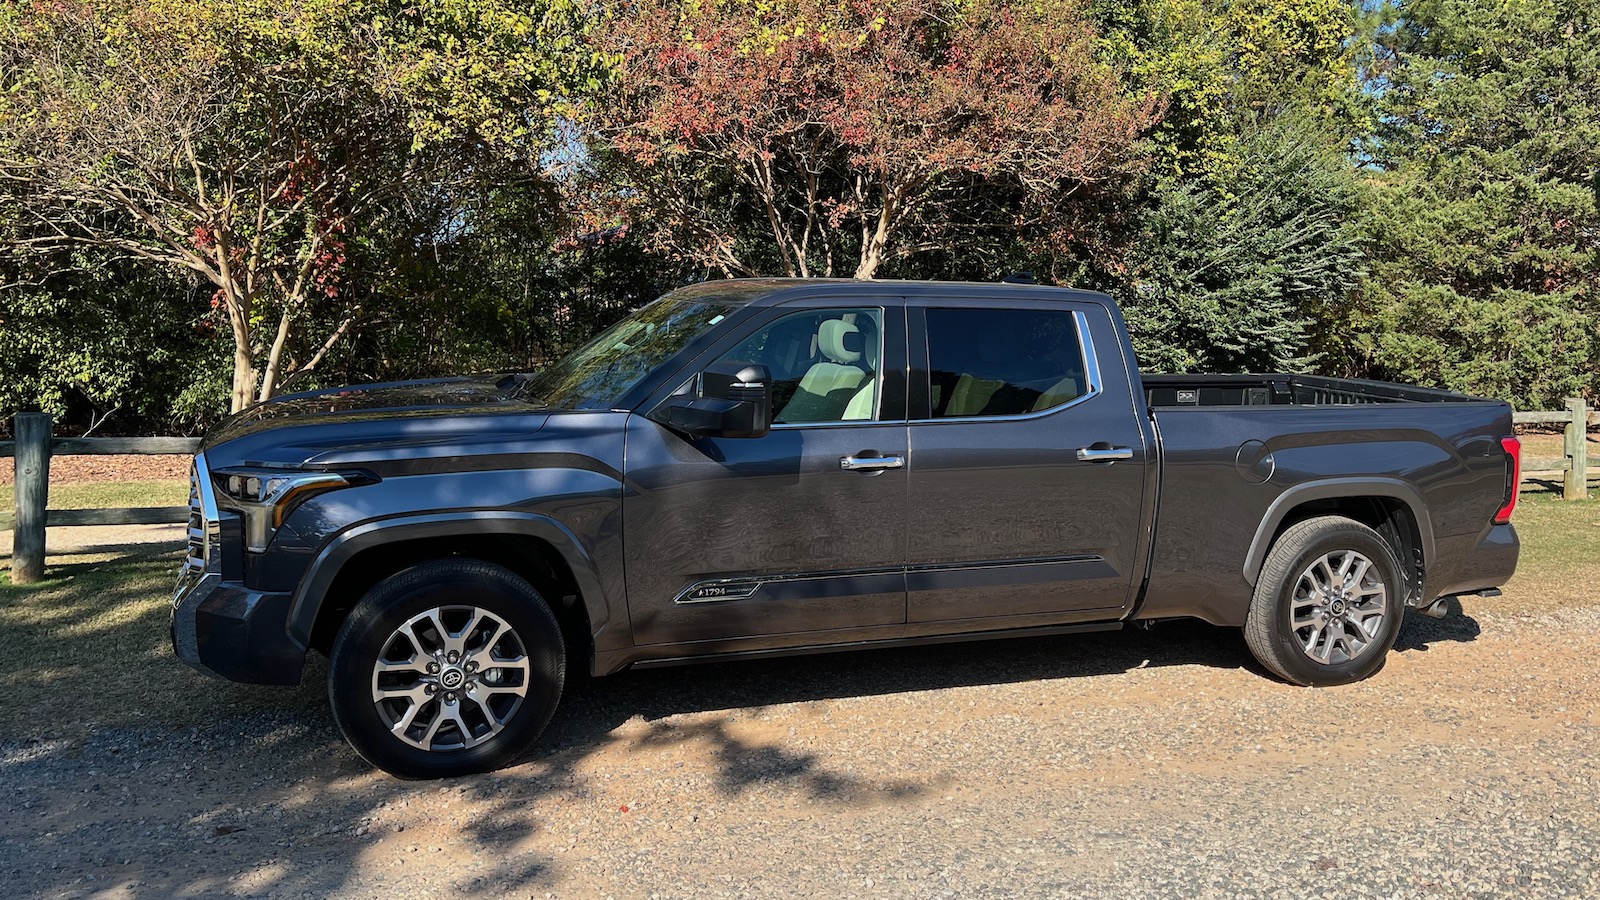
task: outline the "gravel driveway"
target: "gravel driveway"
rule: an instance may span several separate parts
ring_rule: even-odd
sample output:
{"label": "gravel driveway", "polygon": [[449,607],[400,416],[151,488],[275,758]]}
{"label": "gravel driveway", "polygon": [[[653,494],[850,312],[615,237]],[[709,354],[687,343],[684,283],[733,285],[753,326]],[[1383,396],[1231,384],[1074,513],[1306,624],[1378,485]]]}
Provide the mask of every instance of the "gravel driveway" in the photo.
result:
{"label": "gravel driveway", "polygon": [[50,740],[48,722],[62,710],[40,710],[40,739],[0,741],[0,874],[9,896],[488,896],[1340,897],[1600,897],[1600,608],[1582,607],[1517,617],[1511,592],[1440,623],[1412,616],[1386,669],[1374,681],[1329,691],[1288,688],[1257,673],[1236,633],[1186,623],[1121,633],[859,653],[634,673],[576,684],[539,749],[524,763],[502,773],[445,783],[404,783],[370,771],[339,740],[314,683],[289,713],[258,710],[186,732],[147,728],[95,732],[84,742]]}

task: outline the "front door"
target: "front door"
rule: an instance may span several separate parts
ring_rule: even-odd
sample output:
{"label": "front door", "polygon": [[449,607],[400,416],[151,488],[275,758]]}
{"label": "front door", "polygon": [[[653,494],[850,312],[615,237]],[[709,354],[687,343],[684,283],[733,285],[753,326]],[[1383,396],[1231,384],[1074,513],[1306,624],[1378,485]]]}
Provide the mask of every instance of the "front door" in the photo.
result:
{"label": "front door", "polygon": [[[1103,307],[1091,303],[1009,300],[1004,303],[944,301],[925,302],[909,310],[913,363],[910,438],[913,469],[909,480],[908,621],[923,631],[941,630],[937,623],[992,619],[996,628],[1118,617],[1138,585],[1146,482],[1155,461],[1138,418],[1117,331]],[[1095,346],[1107,356],[1102,374]]]}
{"label": "front door", "polygon": [[[896,306],[779,307],[768,312],[697,361],[697,371],[717,361],[736,360],[767,365],[774,377],[774,424],[770,433],[759,439],[688,438],[637,413],[629,419],[625,465],[624,541],[631,624],[638,645],[709,641],[700,651],[714,651],[715,643],[766,636],[770,645],[895,636],[905,619],[906,488],[905,355],[904,309]],[[693,390],[692,378],[679,390]]]}

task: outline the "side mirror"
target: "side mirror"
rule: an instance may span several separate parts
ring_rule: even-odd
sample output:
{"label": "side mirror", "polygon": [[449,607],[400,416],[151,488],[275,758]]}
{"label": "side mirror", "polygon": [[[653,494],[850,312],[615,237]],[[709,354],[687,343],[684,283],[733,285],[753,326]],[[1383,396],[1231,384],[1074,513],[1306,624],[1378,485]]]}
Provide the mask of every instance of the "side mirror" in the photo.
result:
{"label": "side mirror", "polygon": [[716,363],[701,373],[701,396],[697,398],[688,396],[670,398],[658,408],[652,417],[668,427],[693,436],[732,438],[759,438],[769,433],[772,414],[772,388],[770,371],[767,366],[733,361]]}

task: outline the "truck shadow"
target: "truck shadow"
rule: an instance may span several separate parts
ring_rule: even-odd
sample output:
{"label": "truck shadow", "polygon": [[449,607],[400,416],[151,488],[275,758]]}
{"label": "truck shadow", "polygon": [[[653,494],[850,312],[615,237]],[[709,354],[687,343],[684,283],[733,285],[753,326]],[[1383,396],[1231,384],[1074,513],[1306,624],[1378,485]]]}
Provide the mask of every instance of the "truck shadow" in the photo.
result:
{"label": "truck shadow", "polygon": [[552,732],[571,733],[637,715],[652,720],[678,714],[967,687],[1116,674],[1139,668],[1193,665],[1233,669],[1253,666],[1237,630],[1211,627],[1199,622],[1176,622],[1141,630],[967,642],[923,647],[881,649],[630,671],[598,679],[574,675],[567,694],[574,699],[551,725]]}
{"label": "truck shadow", "polygon": [[[621,760],[664,766],[676,759],[709,780],[684,782],[691,803],[726,813],[747,799],[780,790],[822,810],[912,803],[947,789],[938,775],[905,775],[890,768],[854,767],[834,757],[826,743],[787,740],[759,726],[766,708],[795,703],[1119,675],[1138,669],[1187,666],[1236,671],[1240,680],[1261,677],[1237,630],[1179,621],[1139,630],[890,649],[630,672],[598,680],[577,673],[546,735],[517,765],[491,775],[428,783],[401,782],[375,772],[341,741],[322,696],[327,665],[314,657],[302,688],[287,690],[212,682],[183,668],[165,648],[165,608],[143,595],[165,589],[172,550],[128,546],[96,549],[126,556],[96,563],[61,562],[60,577],[92,589],[9,599],[16,611],[49,605],[51,616],[26,633],[41,641],[62,629],[89,635],[141,675],[126,690],[150,716],[90,727],[82,739],[19,729],[0,739],[0,845],[19,850],[0,870],[19,895],[53,895],[119,889],[128,896],[154,898],[180,895],[390,893],[406,875],[396,862],[420,860],[438,846],[458,861],[437,877],[440,891],[478,895],[568,889],[586,877],[577,857],[562,855],[581,837],[646,842],[657,838],[630,803],[665,805],[664,798],[628,796]],[[1405,652],[1478,637],[1479,625],[1456,608],[1448,620],[1408,616],[1397,647]],[[36,702],[56,698],[38,686]]]}
{"label": "truck shadow", "polygon": [[[699,665],[627,672],[597,679],[574,673],[550,733],[574,736],[608,731],[635,715],[650,721],[678,714],[966,687],[1121,674],[1135,669],[1195,665],[1219,669],[1244,669],[1259,677],[1270,678],[1250,654],[1239,631],[1187,620],[1160,624],[1149,630],[1131,628],[1116,632],[998,640]],[[1435,620],[1410,611],[1406,616],[1395,649],[1403,652],[1422,650],[1441,642],[1471,642],[1482,632],[1477,620],[1463,614],[1459,602],[1451,599],[1452,616]]]}
{"label": "truck shadow", "polygon": [[1452,597],[1446,600],[1448,613],[1443,619],[1433,619],[1415,611],[1408,611],[1394,648],[1398,652],[1427,651],[1431,645],[1445,642],[1468,643],[1476,640],[1483,630],[1477,620],[1465,614],[1459,599]]}

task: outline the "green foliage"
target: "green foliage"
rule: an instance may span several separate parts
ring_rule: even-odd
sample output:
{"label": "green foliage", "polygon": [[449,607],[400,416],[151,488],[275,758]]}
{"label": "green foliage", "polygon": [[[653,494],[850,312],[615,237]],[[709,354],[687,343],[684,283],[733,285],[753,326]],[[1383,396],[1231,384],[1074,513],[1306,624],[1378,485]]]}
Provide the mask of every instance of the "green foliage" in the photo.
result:
{"label": "green foliage", "polygon": [[103,253],[86,252],[64,260],[63,271],[50,272],[0,264],[7,286],[0,295],[0,414],[7,426],[13,412],[34,408],[52,413],[58,420],[79,423],[80,431],[103,424],[112,430],[143,422],[159,430],[189,429],[202,419],[174,414],[170,398],[188,388],[191,379],[208,374],[196,361],[209,359],[207,351],[215,343],[201,314],[209,310],[206,294],[197,293],[184,279],[110,259]]}
{"label": "green foliage", "polygon": [[626,312],[683,280],[755,272],[989,280],[1026,268],[1046,279],[1111,290],[1123,301],[1143,365],[1167,371],[1301,369],[1435,384],[1541,407],[1600,390],[1600,36],[1592,2],[1399,0],[1380,6],[1336,0],[865,0],[651,0],[627,4],[534,0],[21,0],[0,5],[0,246],[0,414],[45,407],[78,432],[200,429],[249,396],[353,381],[539,367]]}
{"label": "green foliage", "polygon": [[1123,305],[1141,365],[1148,370],[1171,372],[1286,371],[1303,369],[1316,358],[1312,346],[1317,322],[1337,320],[1360,274],[1362,254],[1358,230],[1349,223],[1360,199],[1348,163],[1326,148],[1325,139],[1302,120],[1284,119],[1241,140],[1238,163],[1227,174],[1203,181],[1168,179],[1153,192],[1148,209],[1136,220],[1138,233],[1121,279]]}
{"label": "green foliage", "polygon": [[1366,221],[1374,249],[1373,274],[1364,287],[1349,355],[1354,364],[1380,377],[1412,378],[1543,408],[1558,406],[1562,396],[1594,392],[1600,357],[1600,214],[1596,196],[1600,159],[1600,32],[1593,5],[1577,2],[1484,4],[1470,0],[1424,0],[1396,5],[1380,20],[1376,51],[1367,73],[1378,93],[1382,126],[1364,148],[1384,170],[1375,177]]}
{"label": "green foliage", "polygon": [[1246,151],[1240,137],[1255,124],[1287,111],[1302,115],[1309,111],[1331,120],[1347,115],[1355,96],[1351,7],[1343,0],[1272,0],[1260,3],[1232,3],[1219,0],[1096,0],[1090,7],[1101,32],[1102,54],[1126,68],[1128,89],[1140,93],[1153,92],[1167,98],[1165,114],[1151,136],[1154,174],[1162,178],[1226,175]]}

